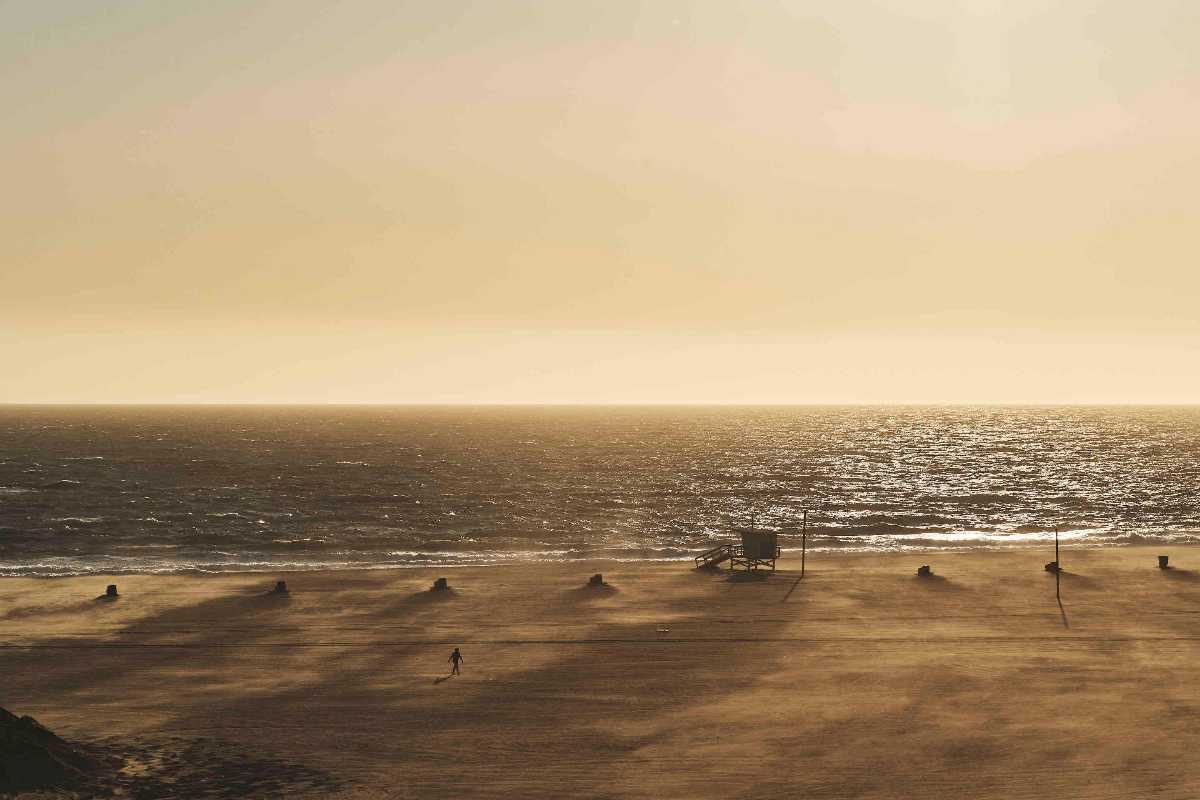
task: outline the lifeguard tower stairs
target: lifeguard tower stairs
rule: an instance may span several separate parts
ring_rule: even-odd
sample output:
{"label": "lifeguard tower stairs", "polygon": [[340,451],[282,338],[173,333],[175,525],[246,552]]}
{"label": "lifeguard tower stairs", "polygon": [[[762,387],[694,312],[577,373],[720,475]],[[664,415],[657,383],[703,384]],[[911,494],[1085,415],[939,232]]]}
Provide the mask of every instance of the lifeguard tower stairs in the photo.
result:
{"label": "lifeguard tower stairs", "polygon": [[780,550],[777,540],[777,533],[773,531],[759,531],[752,528],[746,529],[734,528],[735,532],[740,534],[740,542],[728,542],[719,545],[694,558],[696,568],[710,568],[715,569],[728,562],[730,570],[756,571],[762,569],[774,571],[776,566],[776,559],[780,557]]}

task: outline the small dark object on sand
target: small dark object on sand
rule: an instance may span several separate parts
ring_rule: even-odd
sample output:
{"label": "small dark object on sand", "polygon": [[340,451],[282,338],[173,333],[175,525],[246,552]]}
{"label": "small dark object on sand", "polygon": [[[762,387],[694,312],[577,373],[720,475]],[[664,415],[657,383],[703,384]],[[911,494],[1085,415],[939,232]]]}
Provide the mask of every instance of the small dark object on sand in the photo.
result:
{"label": "small dark object on sand", "polygon": [[918,568],[917,573],[916,573],[918,577],[932,577],[932,573],[930,565],[923,565]]}
{"label": "small dark object on sand", "polygon": [[442,591],[450,589],[447,579],[445,577],[441,577],[436,579],[433,585],[432,589],[435,591]]}
{"label": "small dark object on sand", "polygon": [[598,573],[590,577],[587,585],[592,586],[604,586],[605,584],[603,579],[602,574]]}
{"label": "small dark object on sand", "polygon": [[1048,572],[1055,573],[1060,572],[1060,568],[1057,561],[1053,561],[1045,564],[1044,569]]}
{"label": "small dark object on sand", "polygon": [[1158,555],[1158,565],[1160,569],[1168,569],[1169,567],[1168,560],[1169,562],[1169,556],[1165,555]]}
{"label": "small dark object on sand", "polygon": [[118,592],[116,584],[112,584],[107,586],[105,596],[112,598],[118,597]]}
{"label": "small dark object on sand", "polygon": [[288,588],[286,582],[281,580],[276,582],[275,586],[272,593],[277,594],[288,594]]}

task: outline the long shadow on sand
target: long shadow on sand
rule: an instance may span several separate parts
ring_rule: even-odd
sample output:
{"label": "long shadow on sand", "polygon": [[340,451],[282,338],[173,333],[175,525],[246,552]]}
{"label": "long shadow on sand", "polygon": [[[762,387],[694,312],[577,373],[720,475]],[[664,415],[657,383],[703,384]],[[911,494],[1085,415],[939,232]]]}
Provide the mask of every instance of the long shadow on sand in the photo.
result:
{"label": "long shadow on sand", "polygon": [[[137,684],[142,670],[155,670],[168,681],[176,680],[181,691],[195,690],[195,681],[171,677],[177,668],[202,668],[215,671],[236,660],[239,647],[295,629],[285,616],[290,600],[287,595],[245,593],[170,609],[138,620],[120,630],[116,636],[91,637],[79,636],[43,639],[29,644],[27,648],[3,652],[4,663],[14,666],[5,670],[8,692],[19,697],[27,693],[48,693],[60,698],[77,698],[82,704],[102,696],[106,685]],[[207,652],[199,664],[189,648],[203,645]]]}
{"label": "long shadow on sand", "polygon": [[1055,598],[1060,612],[1061,618],[1064,628],[1070,629],[1069,619],[1063,604],[1061,598]]}
{"label": "long shadow on sand", "polygon": [[792,582],[787,592],[780,601],[782,603],[786,603],[797,589],[798,589],[803,579],[803,576],[797,576]]}
{"label": "long shadow on sand", "polygon": [[725,580],[729,583],[754,583],[765,582],[771,578],[770,572],[764,571],[743,571],[739,570],[729,572]]}
{"label": "long shadow on sand", "polygon": [[[410,652],[437,665],[445,656],[441,642],[402,644],[365,648],[352,654],[315,652],[311,668],[318,678],[305,686],[267,694],[223,695],[217,705],[194,716],[183,711],[171,726],[186,728],[217,718],[276,728],[321,725],[320,743],[337,740],[336,752],[327,746],[305,758],[351,774],[377,772],[382,766],[404,777],[413,796],[444,793],[446,786],[501,788],[506,796],[544,796],[550,779],[558,796],[607,784],[638,751],[656,744],[673,714],[693,706],[698,695],[711,704],[737,694],[770,673],[782,649],[770,642],[789,622],[789,618],[754,615],[758,586],[733,587],[719,580],[716,591],[663,604],[675,627],[682,621],[705,631],[704,638],[680,641],[656,636],[644,620],[619,623],[597,621],[583,637],[523,642],[518,633],[491,640],[480,638],[463,645],[469,659],[462,677],[433,683],[396,680],[401,657]],[[519,653],[527,645],[535,655],[528,669],[490,676],[488,662],[500,650]],[[698,621],[717,613],[746,617],[727,645]],[[713,659],[744,661],[748,668],[712,672]],[[561,591],[547,596],[541,614],[561,613]],[[459,758],[462,730],[471,730],[471,757]],[[543,619],[514,619],[514,629]],[[453,762],[453,783],[447,784],[446,768]],[[441,700],[423,695],[433,691],[448,693]],[[436,607],[431,607],[430,624],[437,624]],[[582,602],[579,613],[587,616],[589,606]]]}
{"label": "long shadow on sand", "polygon": [[[1099,588],[1103,585],[1094,578],[1064,569],[1060,574],[1062,587],[1072,586],[1082,589],[1094,589]],[[1053,583],[1054,577],[1054,573],[1046,573],[1046,578]]]}
{"label": "long shadow on sand", "polygon": [[941,575],[934,574],[927,576],[914,576],[912,579],[914,586],[923,589],[934,591],[965,591],[965,587]]}
{"label": "long shadow on sand", "polygon": [[72,737],[125,765],[97,777],[87,796],[107,796],[116,791],[133,798],[200,797],[221,800],[252,796],[289,796],[299,791],[331,791],[342,785],[327,773],[272,754],[269,740],[233,746],[219,737],[154,733],[132,737],[104,736],[103,713],[94,715],[91,710],[119,703],[160,703],[168,697],[170,708],[149,707],[150,715],[204,703],[212,688],[234,670],[245,669],[247,660],[269,659],[272,652],[268,637],[294,637],[298,628],[288,620],[289,596],[254,592],[208,600],[137,620],[114,636],[47,638],[20,648],[0,650],[0,669],[5,674],[6,696],[15,706],[37,707],[37,698],[49,699],[55,706],[73,707],[83,719],[95,717],[96,729],[89,737]]}
{"label": "long shadow on sand", "polygon": [[[590,587],[568,591],[579,610],[563,609],[561,589],[501,629],[475,629],[463,677],[432,684],[407,664],[439,664],[446,656],[434,630],[457,621],[461,602],[487,602],[446,592],[418,592],[379,610],[372,606],[331,618],[338,624],[371,626],[394,614],[426,628],[411,637],[364,640],[359,643],[307,642],[286,597],[240,594],[173,609],[134,622],[115,636],[47,639],[28,649],[0,651],[8,702],[38,712],[38,702],[78,709],[82,728],[94,708],[119,703],[123,711],[161,720],[156,729],[128,742],[101,741],[146,775],[144,786],[159,789],[185,765],[182,787],[213,800],[250,796],[325,796],[338,779],[383,774],[403,776],[412,795],[445,794],[446,787],[495,786],[498,780],[507,796],[543,796],[550,780],[559,795],[606,785],[641,749],[653,747],[700,695],[710,704],[736,695],[769,674],[784,650],[772,642],[792,619],[758,613],[762,602],[775,601],[786,583],[713,581],[710,589],[698,592],[689,576],[678,576],[679,597],[665,584],[659,599],[665,614],[701,633],[689,639],[657,636],[645,619],[614,623],[601,605],[591,617]],[[522,640],[521,627],[558,615],[571,614],[571,633],[557,639]],[[492,676],[487,665],[503,651],[516,660],[529,647],[529,667]],[[740,619],[736,629],[712,628],[707,621],[718,614]],[[462,730],[472,730],[470,758],[459,758]],[[746,668],[713,670],[713,660],[746,664]]]}
{"label": "long shadow on sand", "polygon": [[586,585],[567,590],[561,594],[563,600],[568,603],[588,603],[612,598],[619,594],[619,589],[611,584],[603,584],[598,586]]}
{"label": "long shadow on sand", "polygon": [[399,606],[405,608],[421,607],[449,602],[459,597],[458,593],[451,587],[443,590],[429,589],[416,592],[404,598]]}
{"label": "long shadow on sand", "polygon": [[355,616],[356,624],[372,624],[399,625],[406,627],[421,624],[423,620],[454,614],[454,609],[464,601],[464,595],[451,587],[443,590],[428,589],[416,591],[400,597],[393,602],[377,605],[364,609],[363,613]]}
{"label": "long shadow on sand", "polygon": [[1160,570],[1162,574],[1169,579],[1189,582],[1200,581],[1200,573],[1193,570],[1176,568],[1177,567],[1167,567]]}
{"label": "long shadow on sand", "polygon": [[81,601],[65,605],[53,606],[23,606],[11,609],[0,616],[0,622],[7,622],[27,619],[33,617],[52,616],[68,614],[76,614],[91,610],[98,610],[119,599],[103,595],[92,600]]}

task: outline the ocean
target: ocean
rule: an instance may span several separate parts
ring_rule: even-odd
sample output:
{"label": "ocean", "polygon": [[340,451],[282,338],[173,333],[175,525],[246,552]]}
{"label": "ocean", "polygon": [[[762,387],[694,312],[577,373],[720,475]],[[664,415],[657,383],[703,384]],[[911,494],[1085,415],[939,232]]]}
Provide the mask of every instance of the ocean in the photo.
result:
{"label": "ocean", "polygon": [[807,509],[810,550],[928,550],[1032,546],[1052,540],[1055,527],[1072,547],[1200,541],[1200,407],[148,407],[0,406],[0,576],[441,566],[539,560],[688,558],[748,524],[778,530],[785,550],[799,546],[802,515]]}

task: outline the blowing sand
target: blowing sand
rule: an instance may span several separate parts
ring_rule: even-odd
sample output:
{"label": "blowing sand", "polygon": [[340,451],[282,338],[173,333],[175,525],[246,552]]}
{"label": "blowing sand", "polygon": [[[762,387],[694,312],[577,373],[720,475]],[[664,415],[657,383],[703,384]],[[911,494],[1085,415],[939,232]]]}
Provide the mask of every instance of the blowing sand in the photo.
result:
{"label": "blowing sand", "polygon": [[[441,797],[1200,798],[1200,548],[1065,551],[1061,609],[1044,552],[814,556],[802,582],[795,557],[767,581],[739,581],[677,563],[585,563],[440,570],[0,580],[0,706],[34,717],[63,737],[93,744],[126,760],[115,790],[130,797]],[[463,650],[463,675],[449,679],[447,657],[455,645]],[[1154,556],[1168,551],[1181,568],[1159,571]],[[267,595],[277,577],[287,577],[290,596]],[[95,599],[110,581],[121,585],[116,601]],[[585,588],[587,577],[602,570],[609,588]],[[451,592],[427,591],[439,574],[450,578]],[[928,562],[939,576],[925,581],[913,573]]]}

